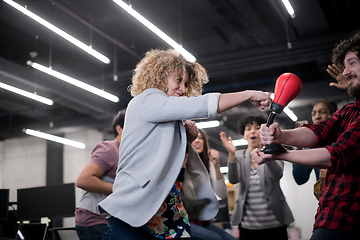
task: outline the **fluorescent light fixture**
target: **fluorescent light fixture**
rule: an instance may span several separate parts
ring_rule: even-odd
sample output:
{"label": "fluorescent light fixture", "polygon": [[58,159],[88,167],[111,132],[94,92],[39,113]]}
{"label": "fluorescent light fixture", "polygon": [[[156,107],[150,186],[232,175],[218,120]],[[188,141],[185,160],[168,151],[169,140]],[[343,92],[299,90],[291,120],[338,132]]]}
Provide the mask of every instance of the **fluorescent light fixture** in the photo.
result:
{"label": "fluorescent light fixture", "polygon": [[36,94],[32,93],[26,91],[0,82],[0,88],[6,89],[7,90],[18,94],[29,98],[40,102],[49,105],[53,105],[53,101],[50,99],[40,96]]}
{"label": "fluorescent light fixture", "polygon": [[224,174],[224,173],[228,173],[228,167],[220,167],[220,172]]}
{"label": "fluorescent light fixture", "polygon": [[39,64],[31,61],[27,61],[27,65],[32,66],[32,67],[41,71],[57,78],[71,84],[90,92],[113,102],[118,102],[119,98],[116,96],[112,94],[106,92],[100,89],[94,87],[90,85],[73,78],[59,72],[52,70],[52,69]]}
{"label": "fluorescent light fixture", "polygon": [[67,40],[81,49],[85,51],[89,54],[93,56],[106,64],[110,64],[110,59],[95,50],[90,46],[88,46],[62,30],[43,19],[25,8],[11,0],[2,0],[5,2],[16,9],[44,26],[55,33]]}
{"label": "fluorescent light fixture", "polygon": [[[286,106],[283,110],[284,113],[287,114],[290,119],[295,122],[296,120],[297,122],[298,118],[295,113]],[[275,94],[271,93],[270,97],[273,101],[274,97],[274,95]]]}
{"label": "fluorescent light fixture", "polygon": [[26,134],[41,138],[52,141],[60,143],[74,147],[82,149],[85,149],[85,144],[77,141],[71,140],[64,138],[41,132],[30,129],[24,129],[24,131]]}
{"label": "fluorescent light fixture", "polygon": [[234,146],[244,146],[248,145],[247,141],[244,139],[236,139],[238,140],[233,140],[232,142]]}
{"label": "fluorescent light fixture", "polygon": [[285,107],[283,111],[289,116],[291,120],[295,122],[296,120],[297,122],[298,118],[294,113],[292,110],[287,107]]}
{"label": "fluorescent light fixture", "polygon": [[196,58],[187,51],[180,45],[168,36],[162,31],[149,21],[133,9],[131,6],[120,0],[112,0],[118,5],[135,18],[148,28],[158,36],[175,49],[185,57],[188,61],[195,62]]}
{"label": "fluorescent light fixture", "polygon": [[25,238],[20,230],[19,231],[18,229],[17,234],[20,238],[22,240],[26,239]]}
{"label": "fluorescent light fixture", "polygon": [[283,3],[289,14],[292,18],[295,18],[295,15],[294,10],[291,5],[289,1],[290,0],[282,0]]}
{"label": "fluorescent light fixture", "polygon": [[218,127],[220,124],[220,122],[216,120],[213,121],[199,122],[196,123],[197,128],[201,129],[208,128]]}

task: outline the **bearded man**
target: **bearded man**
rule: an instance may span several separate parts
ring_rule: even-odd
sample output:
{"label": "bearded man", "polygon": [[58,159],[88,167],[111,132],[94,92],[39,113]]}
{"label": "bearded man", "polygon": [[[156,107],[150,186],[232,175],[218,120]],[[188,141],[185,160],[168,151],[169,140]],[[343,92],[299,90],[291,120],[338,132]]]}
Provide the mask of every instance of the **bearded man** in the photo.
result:
{"label": "bearded man", "polygon": [[345,240],[360,239],[360,121],[360,32],[357,32],[347,39],[340,42],[333,51],[333,63],[343,69],[343,74],[347,79],[348,94],[355,99],[355,103],[348,104],[338,110],[329,118],[314,124],[306,124],[299,128],[288,130],[281,130],[278,123],[274,123],[268,127],[265,124],[261,126],[260,133],[262,144],[266,145],[273,142],[293,146],[312,149],[297,151],[290,151],[280,154],[266,154],[256,149],[250,154],[256,162],[260,164],[275,160],[283,160],[312,168],[327,168],[328,170],[321,192],[318,209],[315,218],[314,229],[311,240]]}

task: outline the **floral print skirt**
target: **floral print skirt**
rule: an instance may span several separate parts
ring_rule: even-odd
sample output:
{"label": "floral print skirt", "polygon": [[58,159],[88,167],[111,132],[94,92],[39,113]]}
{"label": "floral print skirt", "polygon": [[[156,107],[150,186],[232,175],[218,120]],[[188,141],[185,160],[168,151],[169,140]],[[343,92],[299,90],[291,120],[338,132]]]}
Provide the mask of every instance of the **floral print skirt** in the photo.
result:
{"label": "floral print skirt", "polygon": [[175,182],[169,194],[157,212],[143,227],[146,230],[152,235],[160,239],[191,238],[190,226],[188,214],[184,207],[182,202],[179,196],[184,178],[185,173],[186,163],[187,157],[185,157],[185,161],[176,181]]}

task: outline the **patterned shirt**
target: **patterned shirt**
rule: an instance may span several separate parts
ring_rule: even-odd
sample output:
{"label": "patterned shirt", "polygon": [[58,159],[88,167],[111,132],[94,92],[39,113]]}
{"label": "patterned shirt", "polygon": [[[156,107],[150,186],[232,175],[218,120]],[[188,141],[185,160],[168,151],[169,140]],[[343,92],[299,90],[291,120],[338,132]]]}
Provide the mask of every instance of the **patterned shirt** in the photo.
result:
{"label": "patterned shirt", "polygon": [[153,236],[162,239],[186,238],[190,238],[190,226],[188,214],[184,207],[182,202],[179,196],[182,186],[184,180],[185,170],[187,161],[188,153],[186,153],[185,159],[181,170],[169,194],[158,211],[143,227],[146,230]]}
{"label": "patterned shirt", "polygon": [[317,137],[317,145],[313,147],[325,147],[329,152],[331,156],[331,166],[328,170],[322,189],[319,204],[315,218],[314,229],[322,227],[329,229],[344,230],[350,230],[354,229],[356,224],[359,224],[360,214],[360,120],[360,100],[356,100],[355,103],[346,105],[337,111],[333,116],[326,120],[315,124],[308,124],[304,125],[313,131]]}

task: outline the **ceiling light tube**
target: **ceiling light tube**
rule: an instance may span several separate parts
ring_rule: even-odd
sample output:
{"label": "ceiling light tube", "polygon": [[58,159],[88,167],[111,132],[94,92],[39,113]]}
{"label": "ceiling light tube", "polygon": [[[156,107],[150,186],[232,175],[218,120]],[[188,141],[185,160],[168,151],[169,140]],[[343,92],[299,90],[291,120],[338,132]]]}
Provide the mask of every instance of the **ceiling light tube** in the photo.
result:
{"label": "ceiling light tube", "polygon": [[71,146],[74,147],[82,149],[85,149],[86,145],[83,143],[76,141],[60,137],[53,135],[30,129],[26,129],[22,130],[27,134],[30,135],[48,140]]}
{"label": "ceiling light tube", "polygon": [[291,5],[289,1],[290,0],[282,0],[283,3],[290,16],[293,18],[295,18],[295,15],[294,10]]}
{"label": "ceiling light tube", "polygon": [[244,139],[236,139],[238,140],[233,140],[232,142],[234,146],[244,146],[248,145],[248,142]]}
{"label": "ceiling light tube", "polygon": [[[286,106],[283,110],[284,113],[287,114],[287,115],[291,120],[295,122],[296,120],[297,122],[298,118],[296,114],[290,109]],[[274,94],[272,93],[271,92],[270,97],[273,101],[274,97]]]}
{"label": "ceiling light tube", "polygon": [[220,167],[220,172],[224,174],[228,173],[228,167],[226,166],[224,167]]}
{"label": "ceiling light tube", "polygon": [[100,89],[94,87],[90,85],[73,78],[59,72],[52,70],[52,69],[39,64],[31,61],[27,61],[27,65],[31,66],[36,69],[55,77],[66,82],[76,86],[92,93],[109,100],[113,102],[118,102],[119,98],[116,96],[112,94],[106,92]]}
{"label": "ceiling light tube", "polygon": [[25,8],[11,0],[2,0],[5,2],[26,15],[44,26],[55,33],[67,40],[81,49],[85,51],[89,54],[93,56],[106,64],[110,64],[110,59],[95,50],[90,46],[88,46],[62,30],[43,19]]}
{"label": "ceiling light tube", "polygon": [[220,124],[220,122],[216,120],[213,121],[199,122],[196,123],[196,127],[200,129],[209,128],[218,127]]}
{"label": "ceiling light tube", "polygon": [[112,0],[127,12],[139,21],[158,36],[171,46],[185,57],[188,61],[195,62],[196,58],[192,55],[180,45],[168,36],[162,31],[149,21],[137,12],[130,6],[128,5],[124,2],[120,0]]}
{"label": "ceiling light tube", "polygon": [[283,111],[288,115],[291,120],[295,122],[296,121],[298,120],[298,117],[296,116],[292,110],[287,107],[285,107]]}
{"label": "ceiling light tube", "polygon": [[49,105],[53,105],[53,101],[50,99],[40,96],[36,94],[32,93],[26,91],[0,82],[0,88],[6,89],[7,90],[18,94],[29,98],[40,102]]}

